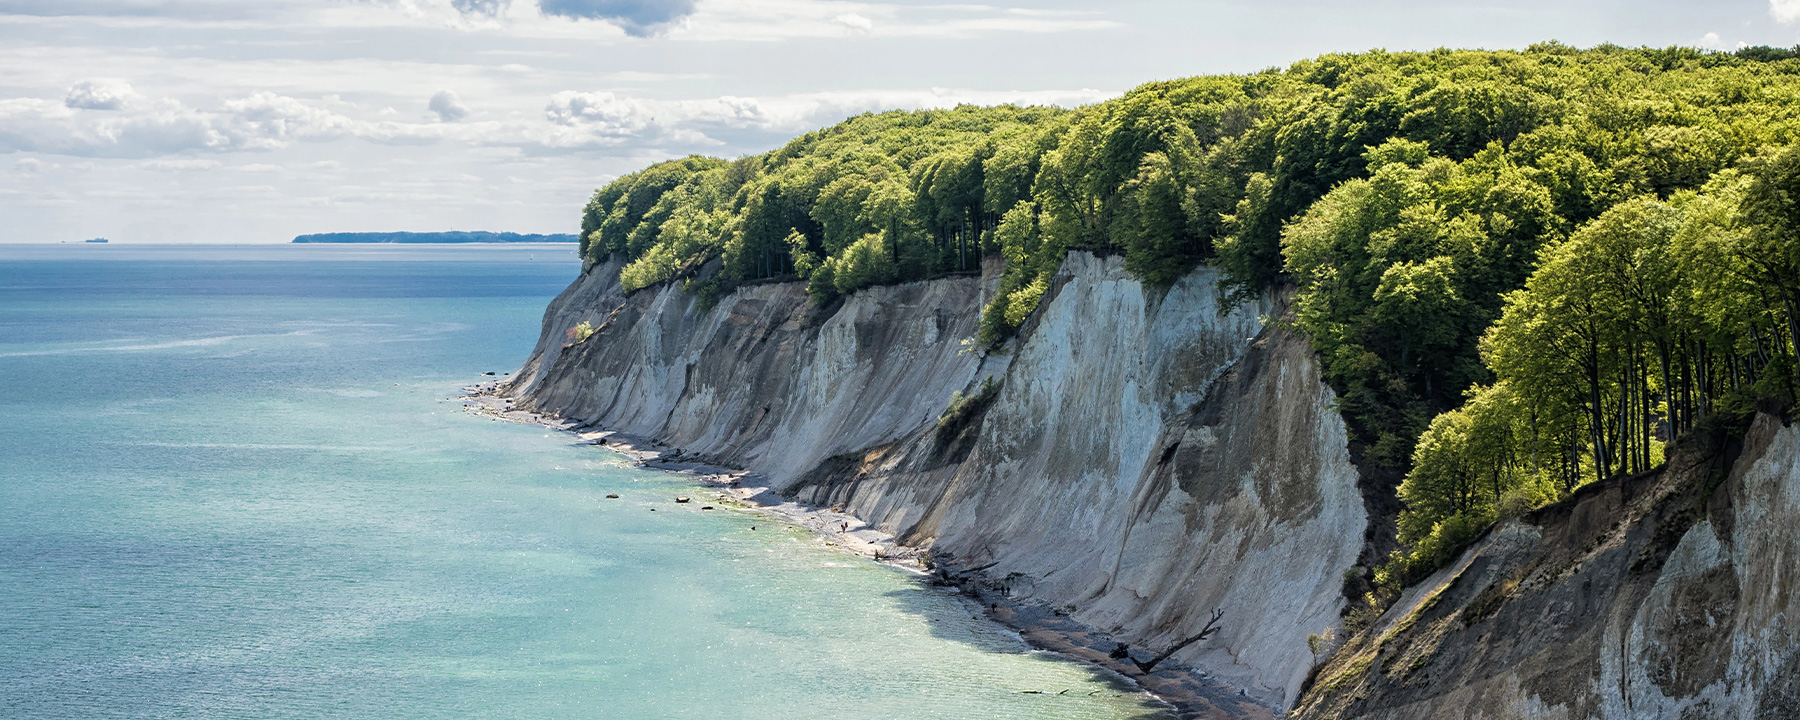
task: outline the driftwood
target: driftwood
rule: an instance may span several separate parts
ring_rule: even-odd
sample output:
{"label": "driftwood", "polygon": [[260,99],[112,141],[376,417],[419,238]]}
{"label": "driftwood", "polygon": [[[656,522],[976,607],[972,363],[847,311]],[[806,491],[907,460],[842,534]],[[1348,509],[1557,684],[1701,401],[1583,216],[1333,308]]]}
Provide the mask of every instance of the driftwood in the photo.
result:
{"label": "driftwood", "polygon": [[1191,644],[1205,639],[1215,634],[1219,631],[1218,623],[1223,615],[1222,609],[1215,609],[1211,618],[1199,633],[1175,644],[1159,655],[1146,662],[1133,659],[1133,662],[1141,672],[1148,674],[1160,663]]}

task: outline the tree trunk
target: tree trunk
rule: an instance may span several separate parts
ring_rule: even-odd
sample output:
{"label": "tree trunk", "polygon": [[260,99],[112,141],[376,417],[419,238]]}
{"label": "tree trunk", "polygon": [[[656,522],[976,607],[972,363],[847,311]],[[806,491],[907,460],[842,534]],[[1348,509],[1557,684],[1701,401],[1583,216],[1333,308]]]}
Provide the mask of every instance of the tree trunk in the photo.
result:
{"label": "tree trunk", "polygon": [[1610,471],[1611,463],[1608,451],[1600,386],[1600,375],[1597,338],[1590,321],[1589,343],[1587,364],[1589,391],[1590,433],[1593,437],[1596,480],[1603,480]]}

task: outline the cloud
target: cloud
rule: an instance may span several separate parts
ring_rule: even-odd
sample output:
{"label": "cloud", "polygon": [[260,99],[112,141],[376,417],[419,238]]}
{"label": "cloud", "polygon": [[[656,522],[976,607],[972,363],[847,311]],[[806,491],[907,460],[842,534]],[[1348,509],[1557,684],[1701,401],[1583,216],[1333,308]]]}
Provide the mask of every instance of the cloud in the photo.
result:
{"label": "cloud", "polygon": [[1770,0],[1769,14],[1776,20],[1783,23],[1790,23],[1800,19],[1800,0]]}
{"label": "cloud", "polygon": [[554,126],[546,132],[525,131],[522,147],[529,152],[627,147],[639,150],[653,148],[699,150],[727,145],[714,134],[750,132],[754,134],[787,133],[803,125],[806,112],[781,112],[758,99],[733,96],[686,100],[652,101],[619,96],[609,92],[564,91],[555,95],[545,109],[545,118]]}
{"label": "cloud", "polygon": [[773,129],[782,123],[782,118],[757,99],[726,95],[718,98],[681,103],[683,114],[692,122],[736,128],[756,128]]}
{"label": "cloud", "polygon": [[601,20],[617,25],[629,35],[636,37],[648,37],[662,33],[695,11],[696,0],[539,0],[540,11],[545,15],[577,19]]}
{"label": "cloud", "polygon": [[467,15],[479,15],[489,17],[496,17],[503,13],[509,4],[509,0],[451,0],[451,5],[458,11]]}
{"label": "cloud", "polygon": [[855,32],[867,32],[872,29],[874,25],[872,20],[859,14],[851,13],[835,16],[834,21]]}
{"label": "cloud", "polygon": [[260,92],[224,104],[225,116],[220,126],[225,129],[233,144],[249,149],[274,149],[295,140],[332,140],[355,134],[359,124],[349,118],[325,109],[310,106],[294,98],[267,92]]}
{"label": "cloud", "polygon": [[[651,135],[656,125],[654,116],[642,102],[617,96],[610,92],[588,92],[564,91],[554,95],[544,111],[545,119],[557,126],[578,129],[584,134],[602,142],[642,138]],[[567,140],[566,133],[555,133]]]}
{"label": "cloud", "polygon": [[561,126],[586,125],[613,128],[623,131],[635,131],[647,126],[650,119],[640,103],[631,99],[621,98],[609,92],[587,92],[565,91],[556,94],[545,108],[546,119]]}
{"label": "cloud", "polygon": [[131,158],[153,160],[137,167],[150,170],[209,170],[221,167],[205,157],[232,153],[277,151],[302,143],[328,143],[351,140],[395,146],[452,143],[462,147],[502,150],[530,157],[578,152],[632,158],[694,152],[730,155],[773,147],[794,134],[827,125],[862,112],[1000,103],[1078,105],[1105,99],[1114,93],[1089,90],[1061,92],[1007,92],[931,89],[853,91],[755,97],[728,95],[683,99],[649,99],[611,91],[562,91],[549,96],[537,118],[503,113],[497,119],[476,121],[452,91],[439,91],[428,103],[434,122],[405,122],[382,106],[353,104],[330,94],[320,99],[303,99],[265,90],[223,99],[197,107],[172,99],[149,100],[140,96],[110,112],[95,112],[60,101],[32,98],[0,99],[0,151],[102,158]]}
{"label": "cloud", "polygon": [[437,115],[441,122],[456,122],[468,116],[469,110],[452,91],[442,90],[432,96],[428,104],[428,109]]}
{"label": "cloud", "polygon": [[201,110],[170,99],[121,106],[115,113],[86,113],[59,103],[33,99],[0,100],[0,151],[37,152],[92,157],[142,158],[198,152],[266,151],[283,148],[300,141],[328,141],[350,137],[397,144],[434,141],[437,136],[425,125],[365,122],[276,93],[259,92],[220,103],[216,110]]}
{"label": "cloud", "polygon": [[109,110],[121,110],[136,94],[128,83],[117,82],[84,81],[71,87],[65,96],[64,105],[72,109]]}

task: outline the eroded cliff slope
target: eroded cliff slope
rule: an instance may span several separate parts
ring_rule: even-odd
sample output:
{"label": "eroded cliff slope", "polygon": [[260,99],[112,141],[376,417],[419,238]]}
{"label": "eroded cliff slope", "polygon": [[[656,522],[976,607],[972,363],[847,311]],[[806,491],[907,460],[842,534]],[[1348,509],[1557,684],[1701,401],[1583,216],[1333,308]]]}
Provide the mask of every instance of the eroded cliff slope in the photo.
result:
{"label": "eroded cliff slope", "polygon": [[1569,500],[1500,525],[1448,567],[1404,594],[1381,618],[1349,641],[1321,671],[1297,714],[1305,718],[1383,718],[1698,720],[1800,718],[1800,498],[1800,430],[1766,413],[1756,417],[1741,442],[1733,432],[1690,433],[1662,470],[1590,484]]}
{"label": "eroded cliff slope", "polygon": [[[1164,648],[1196,633],[1220,610],[1222,631],[1174,656],[1272,707],[1292,703],[1313,662],[1306,637],[1338,623],[1343,573],[1356,562],[1367,523],[1340,420],[1307,343],[1261,319],[1275,308],[1271,300],[1220,312],[1217,275],[1202,267],[1165,290],[1148,289],[1124,272],[1120,259],[1072,253],[1031,321],[1004,353],[966,353],[960,341],[973,335],[992,273],[865,289],[826,309],[813,308],[800,283],[742,286],[708,309],[669,285],[622,295],[615,265],[592,266],[547,312],[540,346],[509,388],[525,408],[658,440],[691,456],[751,470],[781,494],[849,511],[954,566],[979,569],[1022,599],[1047,604],[1137,647]],[[953,391],[976,394],[991,378],[1000,389],[944,433],[937,426]],[[570,342],[569,329],[585,321],[596,331],[583,342]]]}

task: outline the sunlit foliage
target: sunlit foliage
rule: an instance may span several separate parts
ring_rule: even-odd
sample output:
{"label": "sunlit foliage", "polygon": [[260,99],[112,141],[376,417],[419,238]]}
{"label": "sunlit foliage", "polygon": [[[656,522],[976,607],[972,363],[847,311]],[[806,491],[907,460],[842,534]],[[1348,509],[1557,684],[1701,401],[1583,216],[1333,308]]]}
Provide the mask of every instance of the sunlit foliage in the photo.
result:
{"label": "sunlit foliage", "polygon": [[1247,75],[1201,77],[1146,84],[1108,102],[1079,109],[997,107],[868,114],[801,137],[778,150],[729,162],[693,157],[655,165],[599,190],[583,215],[583,257],[623,261],[626,290],[683,280],[708,292],[767,279],[804,281],[819,306],[866,287],[981,269],[984,257],[1001,263],[1000,277],[983,313],[979,345],[998,348],[1030,317],[1070,249],[1122,255],[1125,267],[1152,287],[1174,283],[1199,264],[1219,268],[1232,302],[1290,285],[1292,322],[1319,350],[1365,474],[1392,485],[1407,509],[1400,522],[1402,573],[1434,564],[1502,515],[1560,499],[1586,481],[1655,467],[1672,441],[1711,413],[1742,412],[1760,399],[1793,396],[1800,311],[1800,151],[1784,150],[1800,139],[1800,56],[1790,50],[1750,47],[1735,53],[1602,46],[1584,51],[1549,42],[1522,50],[1329,55]]}

